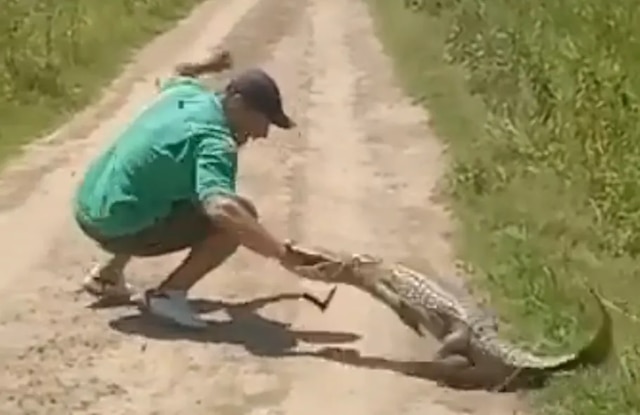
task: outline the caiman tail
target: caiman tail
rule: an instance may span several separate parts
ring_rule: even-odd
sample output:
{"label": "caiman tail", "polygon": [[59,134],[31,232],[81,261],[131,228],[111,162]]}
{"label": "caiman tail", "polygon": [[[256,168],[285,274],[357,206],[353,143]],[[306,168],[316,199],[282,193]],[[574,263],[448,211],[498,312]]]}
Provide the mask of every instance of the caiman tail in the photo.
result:
{"label": "caiman tail", "polygon": [[540,357],[527,353],[523,353],[520,358],[512,355],[512,362],[517,368],[535,372],[543,371],[547,372],[567,370],[571,370],[584,365],[598,365],[604,362],[609,356],[613,348],[613,325],[611,315],[603,303],[601,297],[597,294],[595,290],[589,287],[589,291],[596,301],[601,315],[601,322],[599,327],[589,342],[588,342],[577,352],[561,356],[553,357]]}
{"label": "caiman tail", "polygon": [[601,317],[601,323],[599,328],[595,333],[590,342],[589,342],[570,359],[563,363],[551,368],[557,370],[570,370],[582,365],[600,365],[609,357],[613,349],[613,325],[612,318],[601,297],[593,288],[589,287],[589,291],[596,301]]}

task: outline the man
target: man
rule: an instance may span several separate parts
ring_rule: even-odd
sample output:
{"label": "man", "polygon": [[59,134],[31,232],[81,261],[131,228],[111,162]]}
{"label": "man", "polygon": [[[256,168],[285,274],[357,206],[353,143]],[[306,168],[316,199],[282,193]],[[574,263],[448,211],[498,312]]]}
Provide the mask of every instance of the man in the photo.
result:
{"label": "man", "polygon": [[123,272],[131,258],[163,255],[189,248],[187,258],[155,288],[144,293],[144,303],[150,312],[187,327],[206,328],[206,323],[190,309],[187,299],[187,291],[205,275],[225,261],[241,245],[265,257],[277,259],[285,267],[291,264],[286,244],[274,236],[259,223],[255,207],[249,200],[236,195],[237,150],[248,141],[266,137],[271,124],[288,130],[295,125],[283,110],[279,89],[274,80],[262,70],[250,69],[235,76],[221,93],[209,92],[196,78],[202,74],[221,71],[231,66],[231,58],[228,52],[222,52],[202,63],[182,65],[177,69],[177,75],[162,86],[159,98],[134,119],[109,148],[90,165],[78,189],[74,202],[75,218],[84,233],[112,255],[109,261],[94,268],[83,283],[85,290],[99,297],[131,296],[131,289],[125,280]]}

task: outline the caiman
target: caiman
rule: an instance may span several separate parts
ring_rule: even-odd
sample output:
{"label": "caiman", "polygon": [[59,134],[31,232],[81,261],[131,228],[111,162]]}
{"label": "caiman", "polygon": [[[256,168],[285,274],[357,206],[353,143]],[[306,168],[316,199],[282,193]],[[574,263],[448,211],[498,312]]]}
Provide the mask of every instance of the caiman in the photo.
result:
{"label": "caiman", "polygon": [[510,387],[540,385],[554,372],[573,369],[586,364],[598,365],[609,356],[613,346],[612,320],[600,297],[593,289],[588,289],[595,299],[602,317],[600,326],[589,342],[576,352],[558,356],[541,356],[527,351],[499,337],[497,324],[494,318],[477,304],[470,295],[455,293],[438,279],[428,277],[400,264],[387,262],[377,257],[364,254],[346,254],[323,249],[307,248],[291,242],[288,249],[299,258],[298,265],[289,270],[304,278],[328,283],[350,285],[366,292],[392,309],[403,323],[422,336],[426,331],[442,343],[433,360],[446,369],[468,374],[476,379],[482,379],[484,386],[494,390],[505,390]]}

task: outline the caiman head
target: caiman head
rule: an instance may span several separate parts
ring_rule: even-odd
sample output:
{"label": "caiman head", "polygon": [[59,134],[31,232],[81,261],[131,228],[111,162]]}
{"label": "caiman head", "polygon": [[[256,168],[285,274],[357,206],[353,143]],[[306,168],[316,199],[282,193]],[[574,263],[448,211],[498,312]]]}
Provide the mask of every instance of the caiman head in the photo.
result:
{"label": "caiman head", "polygon": [[323,248],[305,247],[291,241],[288,245],[289,253],[298,258],[298,264],[293,266],[290,270],[303,278],[330,283],[341,283],[351,285],[360,285],[359,282],[361,275],[359,271],[364,264],[378,263],[382,260],[366,254],[353,254],[330,250]]}

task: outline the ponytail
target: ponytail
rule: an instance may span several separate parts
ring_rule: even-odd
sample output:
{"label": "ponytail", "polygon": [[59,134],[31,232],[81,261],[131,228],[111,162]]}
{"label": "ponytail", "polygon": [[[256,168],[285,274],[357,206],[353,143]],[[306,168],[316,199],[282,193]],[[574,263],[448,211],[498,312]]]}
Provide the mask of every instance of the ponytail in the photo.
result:
{"label": "ponytail", "polygon": [[191,62],[179,64],[175,70],[178,75],[182,76],[197,77],[204,74],[221,72],[232,67],[233,63],[231,55],[228,50],[220,50],[205,60],[200,62]]}

